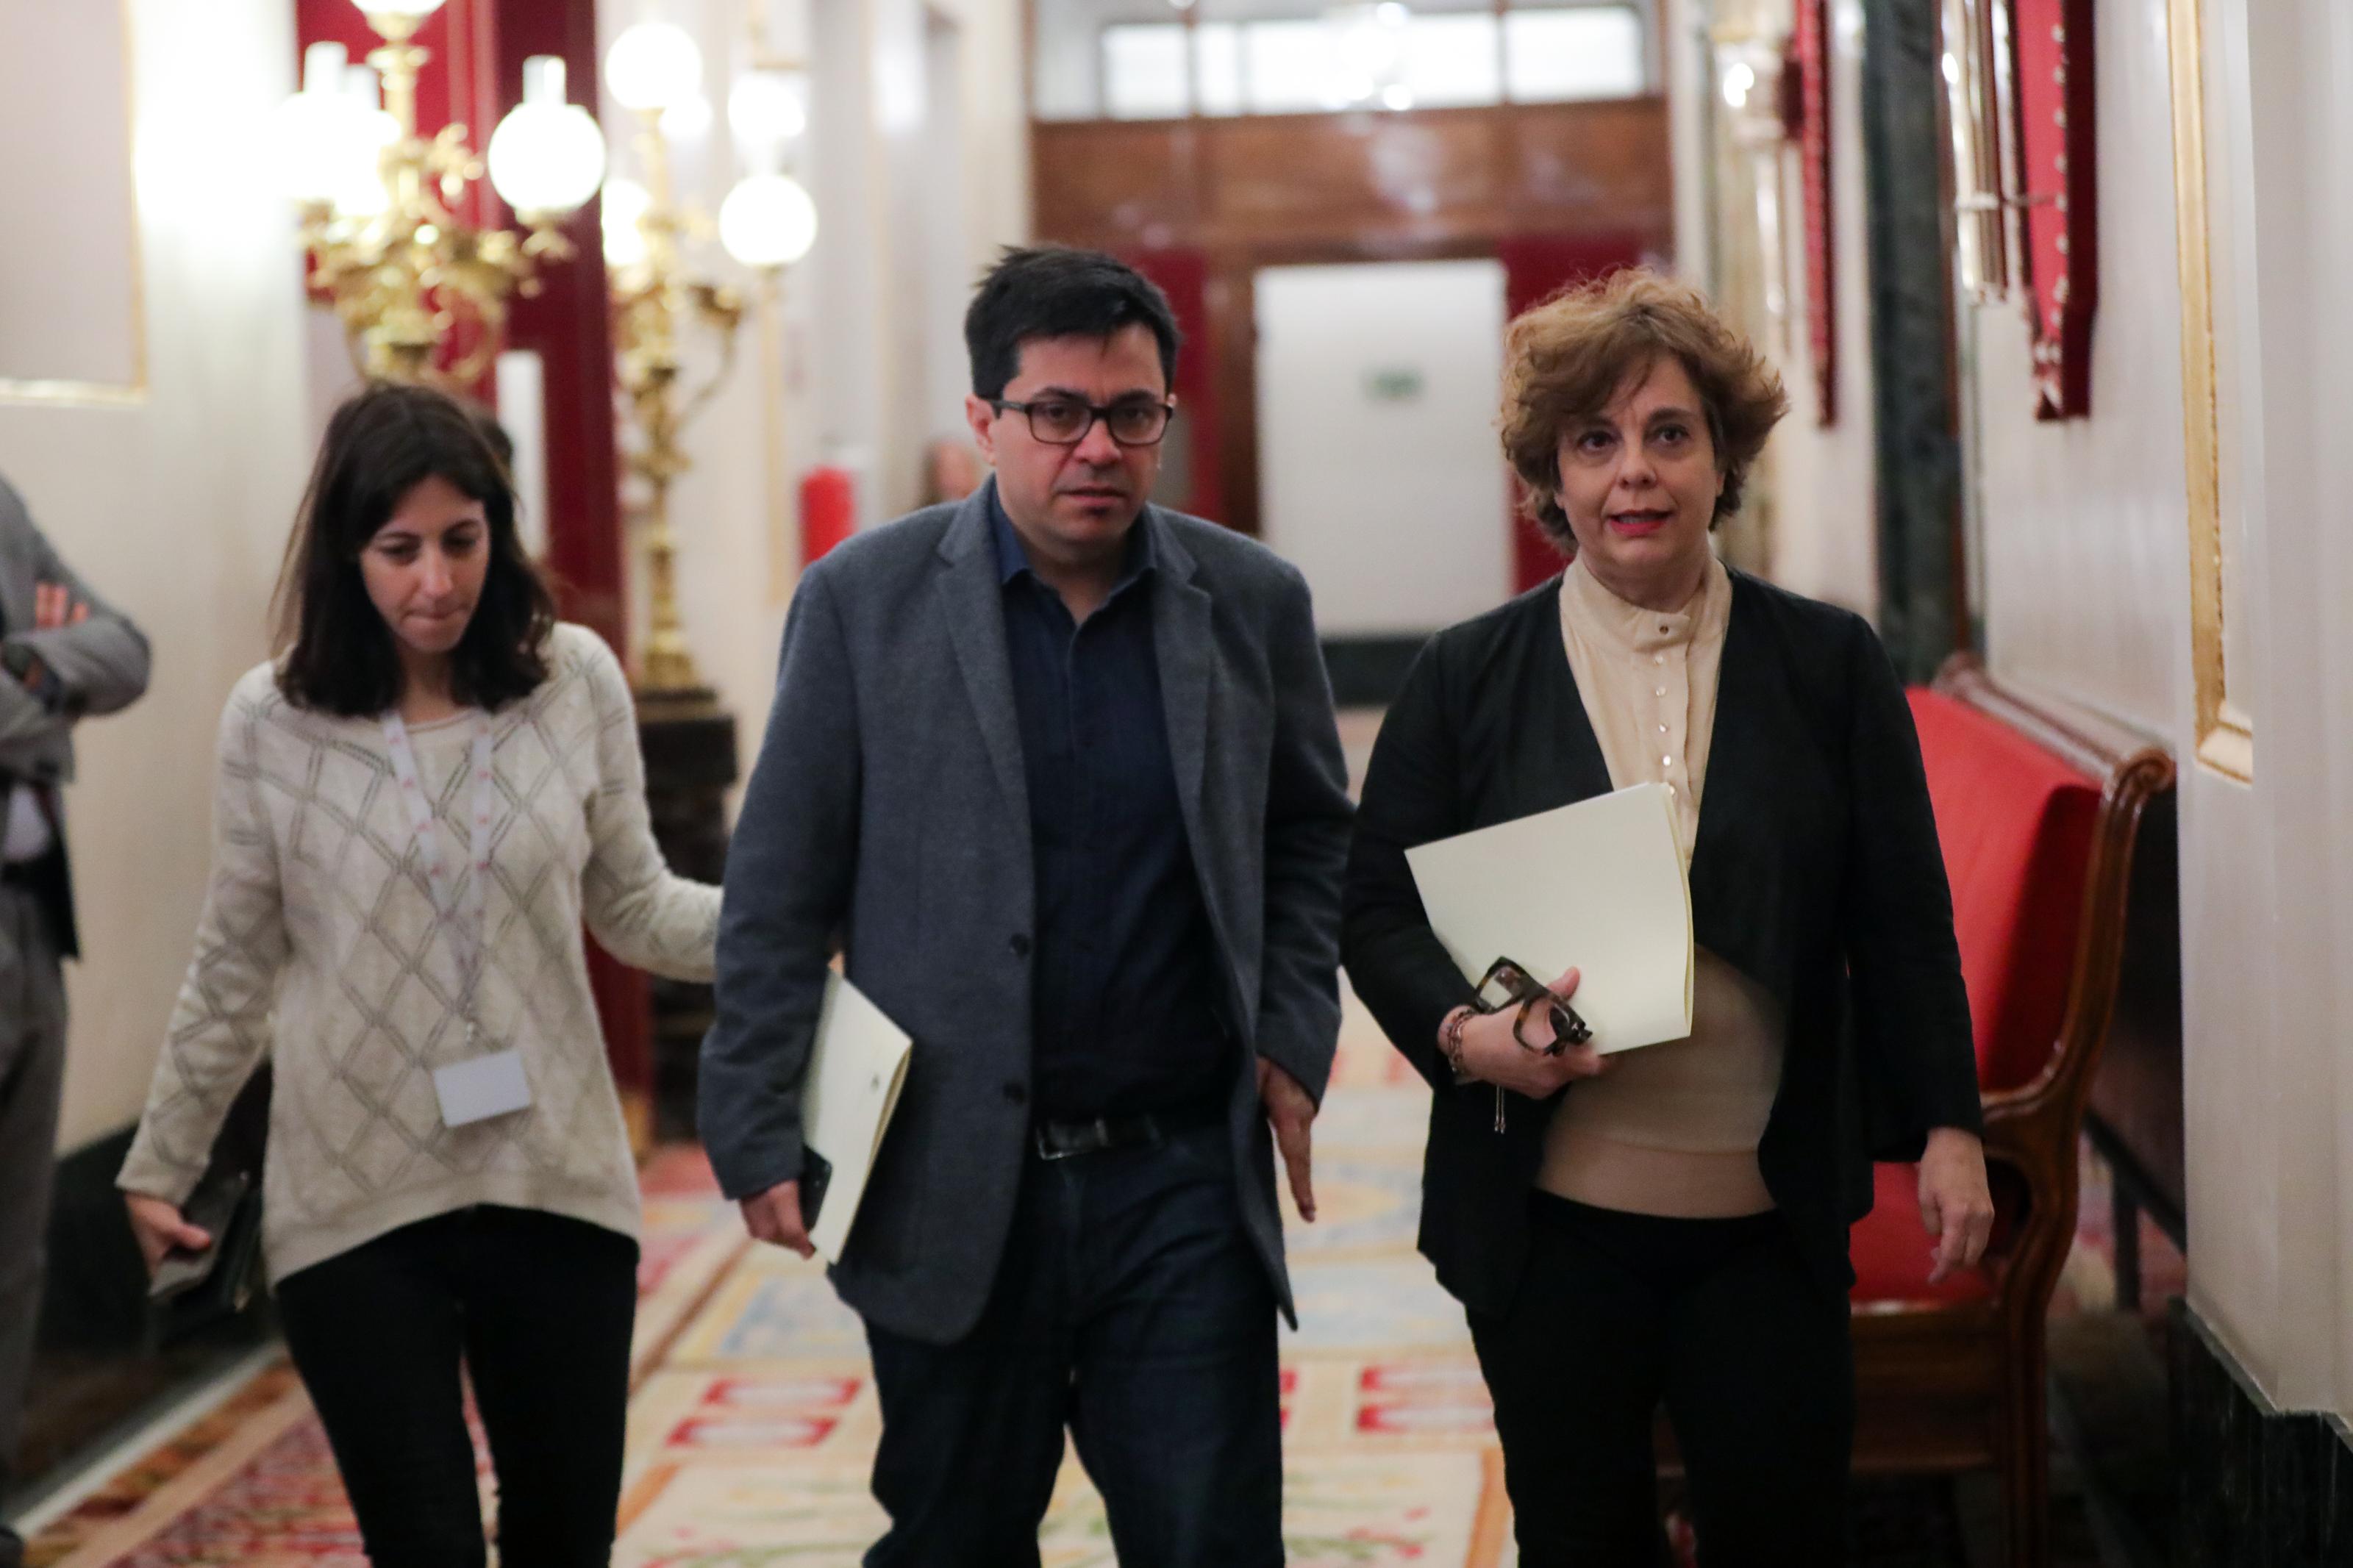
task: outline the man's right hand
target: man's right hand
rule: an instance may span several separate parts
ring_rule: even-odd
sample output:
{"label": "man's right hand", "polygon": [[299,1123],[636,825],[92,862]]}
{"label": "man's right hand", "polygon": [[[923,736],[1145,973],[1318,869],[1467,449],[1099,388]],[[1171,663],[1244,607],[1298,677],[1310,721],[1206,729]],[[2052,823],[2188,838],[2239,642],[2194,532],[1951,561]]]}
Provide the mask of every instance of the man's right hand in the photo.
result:
{"label": "man's right hand", "polygon": [[163,1199],[141,1194],[124,1194],[130,1222],[151,1279],[166,1255],[174,1250],[199,1252],[213,1245],[208,1232],[185,1221],[179,1207]]}
{"label": "man's right hand", "polygon": [[748,1231],[754,1239],[788,1248],[807,1259],[815,1254],[804,1220],[797,1181],[788,1181],[739,1202]]}
{"label": "man's right hand", "polygon": [[36,629],[47,630],[79,624],[87,620],[90,610],[88,603],[75,600],[68,584],[55,583],[42,583],[36,585]]}

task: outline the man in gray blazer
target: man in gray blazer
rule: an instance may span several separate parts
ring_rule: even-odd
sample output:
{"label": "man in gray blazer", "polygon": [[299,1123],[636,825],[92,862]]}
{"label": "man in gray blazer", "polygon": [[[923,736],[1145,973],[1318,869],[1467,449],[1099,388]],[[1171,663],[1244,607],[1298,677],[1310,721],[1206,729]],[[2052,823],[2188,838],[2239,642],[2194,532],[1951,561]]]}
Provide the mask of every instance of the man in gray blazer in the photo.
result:
{"label": "man in gray blazer", "polygon": [[[60,961],[79,953],[58,793],[74,773],[70,729],[79,719],[124,708],[144,691],[150,670],[147,641],[129,621],[102,604],[66,565],[36,527],[16,491],[0,480],[0,1491],[16,1447],[40,1300],[68,1022]],[[0,1526],[0,1568],[15,1568],[23,1546],[11,1531]]]}
{"label": "man in gray blazer", "polygon": [[1008,252],[983,282],[966,317],[972,432],[997,471],[977,494],[855,537],[804,574],[786,628],[777,695],[727,862],[714,1026],[702,1052],[700,1118],[713,1166],[757,1237],[807,1252],[799,1103],[828,952],[839,939],[849,978],[914,1039],[904,1091],[833,1281],[867,1324],[884,1426],[873,1483],[892,1523],[868,1568],[1030,1568],[1067,1429],[1106,1503],[1114,1547],[1125,1568],[1255,1568],[1282,1561],[1275,1312],[1292,1313],[1272,1169],[1279,1146],[1298,1208],[1313,1217],[1308,1132],[1337,1041],[1335,934],[1349,818],[1343,759],[1303,580],[1251,540],[1146,503],[1169,416],[1177,328],[1160,291],[1111,257],[1045,247]]}

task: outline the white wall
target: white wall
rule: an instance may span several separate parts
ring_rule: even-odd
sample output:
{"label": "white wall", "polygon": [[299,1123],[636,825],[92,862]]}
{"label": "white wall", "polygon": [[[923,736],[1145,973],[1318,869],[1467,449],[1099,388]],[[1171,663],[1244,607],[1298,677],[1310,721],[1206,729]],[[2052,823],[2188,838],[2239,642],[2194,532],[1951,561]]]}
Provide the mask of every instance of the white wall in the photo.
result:
{"label": "white wall", "polygon": [[2084,700],[2159,734],[2172,730],[2186,674],[2188,583],[2179,330],[2169,79],[2162,0],[2105,0],[2098,14],[2100,302],[2094,327],[2091,419],[2036,423],[2026,307],[2016,300],[1968,311],[1978,366],[1974,391],[1982,445],[1975,475],[1984,521],[1987,638],[1996,664],[2018,674],[2046,677]]}
{"label": "white wall", "polygon": [[[1027,121],[1020,93],[1020,0],[868,0],[835,5],[770,0],[765,13],[776,45],[811,60],[811,129],[791,161],[818,205],[820,228],[813,253],[785,275],[777,364],[768,364],[756,310],[741,326],[736,366],[682,440],[693,468],[672,489],[681,611],[694,658],[737,719],[740,752],[748,767],[765,721],[785,607],[798,563],[797,483],[809,465],[832,460],[856,468],[861,521],[871,526],[915,504],[923,443],[946,425],[938,384],[941,275],[970,284],[998,244],[1019,238],[1028,226]],[[740,173],[723,112],[726,82],[747,57],[741,0],[668,0],[660,14],[695,33],[705,55],[705,89],[720,109],[706,137],[671,142],[678,193],[712,213]],[[619,172],[635,173],[634,119],[608,103],[603,120]],[[689,330],[686,376],[694,384],[718,368],[716,341]],[[637,0],[599,0],[600,36],[607,41],[645,12]],[[690,252],[707,273],[749,288],[752,281],[712,242]],[[644,626],[642,556],[631,540],[632,628]],[[928,79],[934,60],[954,58],[960,80],[940,85]],[[933,199],[945,188],[959,198],[944,226]],[[953,52],[937,47],[940,26],[953,28]],[[955,167],[939,167],[941,149],[952,149]]]}
{"label": "white wall", "polygon": [[2353,1071],[2342,1067],[2353,986],[2341,958],[2353,933],[2353,859],[2341,829],[2353,816],[2353,640],[2340,611],[2353,597],[2353,549],[2342,520],[2353,472],[2337,425],[2353,325],[2338,271],[2353,238],[2353,16],[2330,0],[2209,0],[2207,128],[2225,523],[2240,536],[2232,693],[2255,716],[2255,778],[2246,784],[2195,763],[2170,109],[2166,0],[2100,0],[2101,276],[2090,421],[2040,426],[2030,419],[2025,330],[2012,310],[1978,315],[1989,643],[1998,668],[2051,685],[2167,737],[2184,763],[2181,808],[2190,1297],[2267,1394],[2284,1407],[2353,1411]]}
{"label": "white wall", "polygon": [[[0,395],[0,466],[68,561],[146,631],[156,651],[153,686],[138,707],[79,729],[81,781],[69,795],[72,850],[87,960],[69,971],[73,1018],[60,1147],[72,1148],[135,1119],[190,947],[208,862],[212,742],[227,687],[265,652],[264,611],[310,455],[301,374],[301,296],[291,216],[256,161],[223,154],[262,142],[264,115],[293,88],[292,11],[280,0],[221,0],[198,7],[166,0],[132,0],[130,10],[137,203],[148,373],[148,395],[129,407],[91,406]],[[0,162],[0,213],[33,209],[59,199],[49,162],[21,156]],[[104,80],[63,97],[63,119],[47,132],[61,146],[85,139],[73,114],[114,115],[121,106]],[[70,255],[44,258],[54,269],[77,266]],[[92,123],[87,139],[102,144],[110,126]]]}
{"label": "white wall", "polygon": [[[1302,568],[1314,595],[1319,628],[1327,636],[1421,634],[1485,611],[1509,595],[1511,576],[1505,471],[1494,437],[1494,394],[1501,375],[1505,280],[1499,262],[1475,260],[1266,268],[1255,276],[1258,403],[1264,542]],[[1367,384],[1385,375],[1419,378],[1410,397],[1382,397]]]}
{"label": "white wall", "polygon": [[[2346,301],[2341,262],[2353,240],[2353,16],[2334,0],[2210,0],[2210,134],[2226,525],[2242,530],[2246,635],[2230,684],[2254,714],[2255,763],[2252,788],[2201,774],[2185,806],[2184,878],[2216,891],[2216,908],[2188,923],[2192,1297],[2283,1405],[2353,1413],[2353,1077],[2341,1032],[2353,1016],[2353,985],[2342,959],[2353,930],[2353,851],[2343,840],[2353,814],[2353,640],[2340,622],[2353,594],[2353,547],[2343,534],[2353,466],[2341,437],[2342,368],[2353,352],[2353,308]],[[2265,1026],[2260,1072],[2248,1072],[2232,1046],[2250,1014]],[[2195,1261],[2202,1240],[2223,1253],[2206,1268]]]}
{"label": "white wall", "polygon": [[1875,616],[1878,602],[1874,409],[1861,92],[1862,0],[1834,0],[1830,8],[1831,159],[1835,349],[1835,423],[1820,426],[1812,357],[1799,152],[1793,146],[1783,154],[1788,201],[1784,267],[1792,307],[1788,353],[1776,354],[1791,395],[1791,410],[1769,447],[1778,502],[1774,519],[1771,575],[1792,590]]}

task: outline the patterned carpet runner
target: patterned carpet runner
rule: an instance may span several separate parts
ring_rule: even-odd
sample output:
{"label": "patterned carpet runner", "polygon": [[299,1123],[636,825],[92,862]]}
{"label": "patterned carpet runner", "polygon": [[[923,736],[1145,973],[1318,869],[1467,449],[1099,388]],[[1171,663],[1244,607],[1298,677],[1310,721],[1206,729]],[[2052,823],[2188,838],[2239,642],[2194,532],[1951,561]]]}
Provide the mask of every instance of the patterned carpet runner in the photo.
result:
{"label": "patterned carpet runner", "polygon": [[[1505,1568],[1515,1562],[1489,1406],[1459,1310],[1412,1249],[1427,1093],[1351,998],[1335,1082],[1316,1127],[1317,1225],[1292,1224],[1289,1237],[1303,1331],[1283,1336],[1286,1534],[1294,1568]],[[866,1486],[879,1422],[860,1329],[813,1264],[749,1243],[697,1150],[670,1149],[649,1164],[633,1395],[617,1568],[852,1568],[883,1522]],[[132,1465],[34,1541],[34,1568],[360,1568],[365,1562],[322,1434],[291,1369],[277,1363],[204,1418]],[[1941,1568],[1963,1563],[1949,1485],[1901,1483],[1858,1489],[1854,1530],[1859,1563]],[[1111,1568],[1113,1561],[1100,1502],[1073,1458],[1067,1460],[1041,1533],[1047,1568]],[[2082,1250],[2061,1296],[2063,1310],[2101,1274]],[[2105,1209],[2095,1191],[2084,1202],[2088,1243],[2104,1245]],[[485,1455],[482,1472],[486,1519],[496,1506]]]}

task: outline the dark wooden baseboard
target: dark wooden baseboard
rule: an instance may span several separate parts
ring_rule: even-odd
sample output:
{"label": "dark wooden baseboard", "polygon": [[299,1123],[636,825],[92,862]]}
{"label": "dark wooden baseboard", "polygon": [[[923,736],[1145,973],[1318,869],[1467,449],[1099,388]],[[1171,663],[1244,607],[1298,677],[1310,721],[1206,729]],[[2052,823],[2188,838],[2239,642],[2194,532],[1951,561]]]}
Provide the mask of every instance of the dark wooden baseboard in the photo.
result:
{"label": "dark wooden baseboard", "polygon": [[115,1183],[135,1131],[125,1127],[60,1157],[47,1236],[47,1253],[39,1343],[81,1352],[139,1349],[147,1326],[144,1268]]}
{"label": "dark wooden baseboard", "polygon": [[2332,1568],[2353,1564],[2353,1434],[2341,1418],[2324,1414],[2276,1410],[2211,1330],[2184,1300],[2175,1300],[2171,1322],[2173,1423],[2181,1488],[2178,1558],[2183,1568]]}

